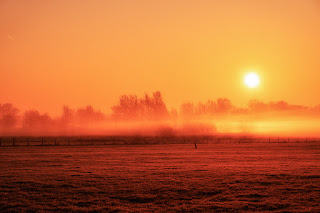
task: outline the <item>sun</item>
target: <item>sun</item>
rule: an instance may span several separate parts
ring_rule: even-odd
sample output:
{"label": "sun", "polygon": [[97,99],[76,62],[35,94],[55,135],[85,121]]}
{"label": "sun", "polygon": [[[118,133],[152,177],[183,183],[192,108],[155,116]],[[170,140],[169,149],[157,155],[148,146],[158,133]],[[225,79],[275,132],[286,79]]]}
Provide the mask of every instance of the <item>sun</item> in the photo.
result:
{"label": "sun", "polygon": [[244,82],[246,85],[247,86],[250,88],[256,88],[260,83],[260,79],[258,75],[256,73],[252,72],[247,74],[246,75],[244,79]]}

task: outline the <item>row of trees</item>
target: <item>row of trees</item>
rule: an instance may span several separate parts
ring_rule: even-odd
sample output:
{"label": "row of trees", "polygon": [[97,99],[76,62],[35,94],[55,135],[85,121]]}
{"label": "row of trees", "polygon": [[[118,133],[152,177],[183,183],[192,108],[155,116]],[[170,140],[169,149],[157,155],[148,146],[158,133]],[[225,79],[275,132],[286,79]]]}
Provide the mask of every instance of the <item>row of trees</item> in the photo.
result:
{"label": "row of trees", "polygon": [[39,129],[64,129],[76,126],[76,127],[87,126],[91,124],[96,124],[100,122],[129,121],[145,121],[176,120],[178,117],[183,118],[195,118],[198,116],[210,116],[230,114],[245,114],[256,113],[277,112],[281,113],[286,112],[298,112],[308,114],[320,114],[320,105],[316,107],[309,107],[297,105],[291,105],[284,101],[272,102],[267,103],[256,100],[251,100],[248,104],[248,108],[238,108],[232,104],[230,100],[225,98],[219,98],[215,100],[209,100],[205,103],[199,102],[197,105],[191,102],[183,103],[180,107],[180,111],[174,110],[169,111],[162,97],[161,93],[158,91],[151,94],[146,94],[140,98],[135,95],[121,95],[118,103],[111,108],[112,112],[111,116],[107,116],[98,110],[89,105],[83,108],[73,109],[67,106],[63,106],[61,115],[54,118],[46,113],[43,114],[36,110],[29,110],[22,113],[13,105],[9,103],[0,104],[0,134],[9,130],[18,129],[30,130]]}
{"label": "row of trees", "polygon": [[211,100],[209,100],[205,103],[200,102],[197,104],[195,104],[191,102],[183,103],[180,107],[180,112],[182,116],[189,116],[204,115],[220,113],[228,113],[232,111],[235,107],[234,107],[229,99],[224,98],[220,98],[215,101]]}
{"label": "row of trees", "polygon": [[0,129],[10,129],[14,127],[15,127],[18,122],[18,114],[19,110],[11,104],[9,103],[5,103],[7,104],[0,104]]}
{"label": "row of trees", "polygon": [[235,114],[252,114],[273,112],[277,113],[296,113],[309,115],[320,114],[320,105],[315,107],[310,107],[299,105],[292,105],[284,101],[270,102],[264,102],[257,100],[250,100],[247,108],[239,108],[233,105],[229,99],[223,98],[219,98],[216,100],[209,100],[204,103],[200,102],[196,104],[189,102],[182,104],[180,108],[180,115],[187,117],[192,117],[208,115],[212,115]]}
{"label": "row of trees", "polygon": [[28,110],[21,114],[19,114],[19,111],[16,107],[9,103],[5,104],[0,104],[0,133],[4,133],[9,132],[17,128],[28,131],[32,131],[36,132],[40,130],[40,131],[61,128],[66,128],[73,125],[81,126],[82,125],[86,125],[102,121],[104,121],[106,117],[103,113],[95,109],[90,105],[83,108],[73,109],[67,106],[63,106],[61,116],[54,118],[46,113],[41,114],[38,110]]}
{"label": "row of trees", "polygon": [[319,107],[309,108],[305,106],[299,105],[293,105],[289,104],[286,102],[285,101],[271,102],[266,103],[258,100],[251,100],[250,102],[249,100],[248,109],[252,112],[258,112],[277,111],[313,111],[317,112]]}

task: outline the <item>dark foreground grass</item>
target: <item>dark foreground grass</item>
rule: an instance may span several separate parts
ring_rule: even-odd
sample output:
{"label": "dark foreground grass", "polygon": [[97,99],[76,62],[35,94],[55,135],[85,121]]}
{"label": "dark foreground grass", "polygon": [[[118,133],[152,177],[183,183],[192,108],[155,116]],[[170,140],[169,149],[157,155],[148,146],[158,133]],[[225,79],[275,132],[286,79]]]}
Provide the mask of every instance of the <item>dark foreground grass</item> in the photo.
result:
{"label": "dark foreground grass", "polygon": [[197,212],[239,212],[243,211],[278,212],[320,212],[320,143],[257,144],[201,144],[196,151],[192,144],[174,145],[91,146],[81,147],[72,146],[50,147],[0,147],[0,212],[15,212],[28,211],[45,212],[52,211],[75,212],[88,211],[93,212],[162,211]]}

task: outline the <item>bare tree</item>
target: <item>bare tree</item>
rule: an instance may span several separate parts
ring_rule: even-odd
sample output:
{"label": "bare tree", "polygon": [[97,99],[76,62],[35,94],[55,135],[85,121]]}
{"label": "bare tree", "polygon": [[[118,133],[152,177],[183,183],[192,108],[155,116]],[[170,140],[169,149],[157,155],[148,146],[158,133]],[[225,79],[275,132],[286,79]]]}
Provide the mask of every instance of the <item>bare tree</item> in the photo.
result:
{"label": "bare tree", "polygon": [[10,103],[6,103],[4,104],[0,104],[0,130],[7,131],[5,130],[9,130],[15,128],[18,122],[18,114],[19,110],[11,104]]}
{"label": "bare tree", "polygon": [[269,108],[268,104],[265,103],[257,100],[255,98],[254,100],[250,100],[248,104],[249,109],[253,112],[265,112],[269,110]]}
{"label": "bare tree", "polygon": [[224,113],[229,112],[231,111],[233,107],[231,101],[229,99],[225,98],[218,98],[216,102],[217,104],[217,109],[216,111],[220,113]]}
{"label": "bare tree", "polygon": [[183,103],[180,107],[180,111],[182,115],[186,117],[190,117],[194,116],[195,112],[195,105],[191,102],[186,102],[188,103]]}
{"label": "bare tree", "polygon": [[105,115],[101,112],[96,110],[90,105],[87,106],[83,108],[80,108],[78,109],[76,114],[77,120],[81,123],[89,123],[102,121],[105,117]]}
{"label": "bare tree", "polygon": [[113,115],[114,118],[122,120],[128,120],[137,119],[141,118],[141,107],[139,103],[139,101],[136,95],[122,95],[119,99],[119,104],[112,107]]}
{"label": "bare tree", "polygon": [[22,125],[24,129],[30,133],[42,133],[50,131],[53,126],[53,121],[50,116],[46,113],[45,114],[41,114],[36,110],[29,110],[25,112],[22,117]]}
{"label": "bare tree", "polygon": [[75,117],[74,113],[75,114],[73,109],[72,109],[68,106],[64,105],[62,110],[62,114],[61,119],[62,125],[67,126],[71,124],[74,120],[74,115]]}
{"label": "bare tree", "polygon": [[118,105],[112,106],[113,116],[114,118],[124,120],[133,120],[156,119],[163,119],[168,117],[169,113],[165,104],[159,91],[154,92],[152,96],[145,94],[144,98],[139,98],[135,95],[123,95],[120,97]]}

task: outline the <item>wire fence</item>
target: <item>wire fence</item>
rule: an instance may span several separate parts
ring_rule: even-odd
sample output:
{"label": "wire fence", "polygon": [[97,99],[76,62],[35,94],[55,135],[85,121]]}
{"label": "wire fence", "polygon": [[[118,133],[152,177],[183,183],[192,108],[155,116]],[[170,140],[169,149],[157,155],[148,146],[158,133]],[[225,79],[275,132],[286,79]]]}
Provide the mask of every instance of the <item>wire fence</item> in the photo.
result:
{"label": "wire fence", "polygon": [[195,143],[204,144],[232,144],[255,143],[279,143],[302,142],[316,142],[320,141],[319,138],[315,138],[287,137],[256,137],[242,136],[244,137],[218,136],[207,135],[205,136],[83,136],[61,137],[0,137],[0,147],[9,146],[74,146],[97,145],[129,145],[168,144],[191,144]]}

